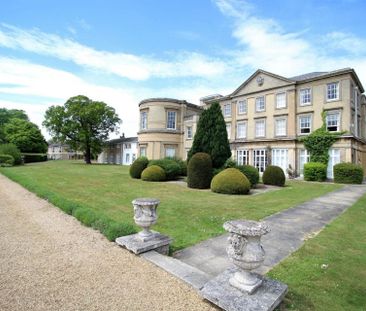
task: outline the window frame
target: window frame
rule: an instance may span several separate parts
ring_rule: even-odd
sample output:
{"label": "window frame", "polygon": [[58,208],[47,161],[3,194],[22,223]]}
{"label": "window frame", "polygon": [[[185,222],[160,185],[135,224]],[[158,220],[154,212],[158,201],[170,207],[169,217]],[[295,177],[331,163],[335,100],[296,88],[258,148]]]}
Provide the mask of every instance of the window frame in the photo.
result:
{"label": "window frame", "polygon": [[[340,99],[340,82],[338,81],[334,82],[331,82],[326,84],[326,101],[328,102],[339,101]],[[336,90],[337,92],[337,97],[335,98],[329,98],[329,87],[330,85],[334,85],[335,83],[337,86]]]}
{"label": "window frame", "polygon": [[248,165],[249,163],[249,149],[237,149],[236,152],[236,161],[238,165]]}
{"label": "window frame", "polygon": [[[304,114],[306,115],[299,115],[298,118],[298,134],[301,135],[309,135],[312,131],[312,115],[308,114]],[[305,128],[306,127],[302,128],[301,123],[301,119],[304,118],[309,118],[309,132],[306,132],[302,133],[301,131],[302,129],[307,129]]]}
{"label": "window frame", "polygon": [[141,111],[140,114],[140,129],[142,130],[146,130],[147,128],[147,124],[148,112],[146,111]]}
{"label": "window frame", "polygon": [[[247,138],[247,121],[237,121],[236,132],[236,138],[239,139],[243,139]],[[244,134],[243,136],[239,136],[239,125],[243,125],[243,130]]]}
{"label": "window frame", "polygon": [[[226,128],[228,140],[232,139],[231,138],[231,122],[226,122]],[[229,127],[229,132],[228,130]]]}
{"label": "window frame", "polygon": [[[311,87],[306,87],[308,88],[301,88],[299,91],[299,100],[300,106],[307,106],[312,105],[312,91]],[[308,90],[309,90],[309,102],[304,102],[301,100],[305,97],[302,96],[302,92]]]}
{"label": "window frame", "polygon": [[186,126],[187,132],[186,140],[187,139],[193,139],[193,127],[191,126]]}
{"label": "window frame", "polygon": [[[165,149],[165,157],[172,157],[172,158],[176,156],[176,148],[171,146],[167,146],[163,149]],[[168,152],[168,150],[173,150],[173,152],[174,150],[173,155],[169,155]]]}
{"label": "window frame", "polygon": [[[274,128],[275,136],[278,137],[282,137],[287,136],[287,117],[277,117],[279,118],[275,118],[275,130]],[[280,121],[284,121],[284,132],[283,134],[279,134],[278,131],[278,122]]]}
{"label": "window frame", "polygon": [[[256,120],[255,121],[255,137],[257,138],[261,138],[266,137],[266,119],[258,119]],[[258,130],[257,129],[257,125],[259,122],[263,122],[264,126],[263,133],[265,134],[261,135],[257,135]]]}
{"label": "window frame", "polygon": [[[245,99],[241,100],[239,100],[238,103],[238,115],[248,114],[247,113],[247,100]],[[242,103],[243,110],[242,112],[240,108]]]}
{"label": "window frame", "polygon": [[[258,112],[263,112],[267,109],[266,108],[265,96],[263,95],[264,96],[259,96],[255,98],[255,111]],[[263,109],[258,109],[258,104],[260,99],[263,99]]]}
{"label": "window frame", "polygon": [[[275,108],[278,109],[286,109],[287,107],[287,93],[285,90],[284,92],[280,92],[276,94],[276,101]],[[283,95],[284,97],[284,106],[278,106],[278,97]]]}
{"label": "window frame", "polygon": [[[341,112],[338,110],[334,111],[327,111],[326,118],[326,127],[329,132],[340,132],[341,130]],[[329,130],[328,119],[328,117],[331,115],[337,115],[337,129],[336,131],[332,130]],[[332,127],[334,127],[333,125]]]}
{"label": "window frame", "polygon": [[[173,110],[167,110],[167,115],[166,113],[167,118],[166,123],[166,129],[171,130],[176,130],[177,128],[177,111]],[[169,127],[171,119],[169,118],[169,114],[171,114],[174,113],[174,129],[173,127]]]}
{"label": "window frame", "polygon": [[[223,114],[225,118],[227,117],[231,117],[232,115],[232,105],[231,103],[227,103],[223,105]],[[228,106],[228,110],[226,109]]]}

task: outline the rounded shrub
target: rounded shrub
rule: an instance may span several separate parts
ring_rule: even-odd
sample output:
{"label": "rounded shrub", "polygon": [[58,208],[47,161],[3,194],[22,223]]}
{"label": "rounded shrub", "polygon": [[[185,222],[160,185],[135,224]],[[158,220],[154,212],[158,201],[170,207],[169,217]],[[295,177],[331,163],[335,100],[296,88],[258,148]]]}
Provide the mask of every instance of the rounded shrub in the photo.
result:
{"label": "rounded shrub", "polygon": [[304,165],[304,180],[309,181],[325,181],[326,179],[327,172],[327,168],[326,164],[318,162],[309,162]]}
{"label": "rounded shrub", "polygon": [[228,168],[219,173],[212,179],[211,184],[211,189],[213,192],[227,194],[248,194],[250,190],[250,182],[246,176],[239,170],[234,168]]}
{"label": "rounded shrub", "polygon": [[335,165],[334,165],[333,169],[334,175],[334,182],[338,183],[355,184],[360,184],[363,182],[364,174],[362,167],[358,165],[351,163],[340,163]]}
{"label": "rounded shrub", "polygon": [[139,157],[134,161],[130,167],[129,172],[131,177],[133,178],[140,179],[142,171],[146,168],[149,162],[147,158],[145,157]]}
{"label": "rounded shrub", "polygon": [[171,158],[164,158],[166,159],[154,160],[149,161],[148,167],[154,165],[160,166],[165,172],[166,178],[166,180],[174,180],[178,178],[181,173],[181,167],[175,159]]}
{"label": "rounded shrub", "polygon": [[189,188],[206,189],[210,188],[210,185],[212,177],[212,161],[210,155],[206,153],[199,152],[199,153],[194,154],[188,163],[187,170],[187,184]]}
{"label": "rounded shrub", "polygon": [[284,186],[286,179],[285,175],[283,171],[279,166],[270,165],[268,166],[267,166],[262,176],[262,178],[263,184],[279,186]]}
{"label": "rounded shrub", "polygon": [[166,175],[164,169],[157,165],[153,165],[146,168],[145,168],[141,175],[141,179],[145,181],[162,181],[166,180]]}
{"label": "rounded shrub", "polygon": [[253,188],[258,184],[259,180],[259,173],[257,169],[253,166],[249,165],[240,165],[236,167],[247,177],[251,184],[252,189]]}
{"label": "rounded shrub", "polygon": [[4,154],[12,156],[14,160],[14,165],[18,165],[22,164],[22,158],[20,150],[16,147],[16,145],[10,143],[8,144],[4,144],[0,145],[0,154]]}
{"label": "rounded shrub", "polygon": [[0,166],[6,167],[7,166],[13,166],[14,164],[14,159],[11,155],[5,154],[0,154]]}

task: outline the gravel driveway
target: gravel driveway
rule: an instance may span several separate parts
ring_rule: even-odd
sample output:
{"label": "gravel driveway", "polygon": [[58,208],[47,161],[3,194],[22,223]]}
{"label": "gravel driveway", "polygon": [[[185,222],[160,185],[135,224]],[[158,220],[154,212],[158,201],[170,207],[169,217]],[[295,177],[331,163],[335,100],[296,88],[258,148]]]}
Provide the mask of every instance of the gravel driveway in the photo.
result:
{"label": "gravel driveway", "polygon": [[39,310],[109,310],[218,310],[201,299],[193,289],[157,267],[110,242],[95,230],[83,226],[74,218],[65,214],[52,205],[36,196],[0,174],[0,311]]}

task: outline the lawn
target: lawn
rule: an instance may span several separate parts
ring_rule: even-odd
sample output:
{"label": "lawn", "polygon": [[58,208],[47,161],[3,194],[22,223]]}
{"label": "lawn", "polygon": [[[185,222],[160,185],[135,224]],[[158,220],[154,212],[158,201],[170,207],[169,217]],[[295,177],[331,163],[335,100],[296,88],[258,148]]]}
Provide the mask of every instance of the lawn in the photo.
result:
{"label": "lawn", "polygon": [[366,245],[365,241],[366,233],[366,195],[330,224],[316,237],[306,242],[304,246],[269,272],[269,276],[281,280],[289,285],[289,292],[284,302],[286,310],[297,310],[305,311],[309,310],[356,311],[366,310]]}
{"label": "lawn", "polygon": [[0,168],[0,172],[58,206],[62,207],[75,205],[92,210],[103,216],[118,222],[133,224],[133,211],[131,201],[139,197],[156,197],[162,201],[158,209],[159,219],[154,229],[175,238],[171,250],[177,250],[191,245],[224,232],[222,225],[226,220],[244,218],[258,220],[264,217],[296,205],[339,188],[339,185],[324,183],[311,183],[296,181],[288,181],[286,187],[278,190],[257,195],[242,196],[236,195],[226,195],[213,193],[209,190],[200,190],[190,189],[174,183],[153,183],[129,178],[128,167],[113,165],[86,165],[81,162],[65,161],[51,161],[42,163],[8,168]]}

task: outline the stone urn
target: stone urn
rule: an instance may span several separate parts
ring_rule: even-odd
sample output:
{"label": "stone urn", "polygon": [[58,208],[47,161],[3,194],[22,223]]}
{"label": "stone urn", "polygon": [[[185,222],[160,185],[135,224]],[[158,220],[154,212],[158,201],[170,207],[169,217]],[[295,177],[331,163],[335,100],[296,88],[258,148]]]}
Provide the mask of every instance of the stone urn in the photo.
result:
{"label": "stone urn", "polygon": [[263,222],[259,222],[247,220],[232,220],[224,223],[224,229],[228,231],[230,234],[228,241],[227,253],[230,261],[234,263],[238,269],[238,270],[229,280],[230,285],[246,293],[251,294],[262,284],[262,280],[261,276],[250,271],[258,267],[263,263],[265,256],[265,252],[261,244],[261,236],[269,232],[270,230],[268,226]]}
{"label": "stone urn", "polygon": [[156,223],[158,217],[156,211],[159,204],[160,200],[153,198],[139,198],[132,201],[134,209],[134,220],[137,225],[143,229],[143,230],[138,233],[138,238],[145,242],[154,238],[156,233],[151,231],[149,227]]}

